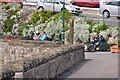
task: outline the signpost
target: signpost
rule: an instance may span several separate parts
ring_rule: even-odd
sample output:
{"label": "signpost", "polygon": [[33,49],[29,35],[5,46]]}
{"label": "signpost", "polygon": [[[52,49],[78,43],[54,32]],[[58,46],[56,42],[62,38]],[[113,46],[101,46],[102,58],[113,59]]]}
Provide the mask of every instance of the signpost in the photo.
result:
{"label": "signpost", "polygon": [[65,34],[64,29],[64,15],[65,11],[64,13],[65,7],[65,0],[63,0],[63,4],[62,15],[62,44],[64,44],[65,39],[64,38]]}

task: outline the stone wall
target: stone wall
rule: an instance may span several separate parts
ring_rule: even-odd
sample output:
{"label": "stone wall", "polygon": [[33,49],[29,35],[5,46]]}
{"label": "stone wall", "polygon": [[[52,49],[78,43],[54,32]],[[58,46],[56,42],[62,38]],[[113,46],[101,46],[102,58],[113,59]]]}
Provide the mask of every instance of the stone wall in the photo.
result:
{"label": "stone wall", "polygon": [[50,42],[41,42],[27,41],[18,41],[16,42],[13,40],[9,41],[1,41],[0,44],[0,56],[1,58],[0,63],[5,64],[9,62],[11,62],[22,59],[33,56],[40,54],[38,55],[42,55],[42,53],[49,51],[53,51],[51,50],[55,49],[55,44],[54,44]]}
{"label": "stone wall", "polygon": [[17,46],[11,46],[7,43],[3,43],[1,42],[0,46],[1,44],[0,49],[2,51],[1,56],[2,54],[2,63],[5,64],[9,62],[10,62],[21,59],[32,56],[33,55],[38,53],[39,52],[38,49],[39,51],[38,47],[30,48],[31,47],[27,48],[29,47]]}
{"label": "stone wall", "polygon": [[[54,44],[50,42],[27,42],[19,41],[15,44],[14,40],[13,43],[9,42],[1,42],[0,45],[0,49],[1,53],[0,53],[2,61],[1,59],[0,64],[1,62],[2,66],[7,66],[10,70],[11,68],[12,72],[11,73],[7,73],[13,75],[13,72],[15,73],[15,78],[52,78],[58,75],[63,72],[71,66],[78,62],[79,62],[83,61],[85,57],[84,52],[84,46],[82,45],[66,45]],[[2,71],[4,68],[5,67],[2,67]],[[7,74],[6,72],[3,73]]]}

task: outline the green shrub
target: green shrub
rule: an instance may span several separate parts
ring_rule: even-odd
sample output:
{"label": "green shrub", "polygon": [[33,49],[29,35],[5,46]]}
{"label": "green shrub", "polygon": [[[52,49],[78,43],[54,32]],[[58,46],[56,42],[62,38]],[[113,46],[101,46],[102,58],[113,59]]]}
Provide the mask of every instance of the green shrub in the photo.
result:
{"label": "green shrub", "polygon": [[96,27],[96,31],[98,35],[100,32],[100,31],[104,31],[109,28],[107,24],[100,24]]}
{"label": "green shrub", "polygon": [[86,19],[86,23],[90,25],[90,26],[94,26],[96,23],[92,20],[88,19],[87,21]]}
{"label": "green shrub", "polygon": [[45,10],[41,10],[39,13],[41,17],[42,15],[42,23],[44,23],[51,17],[52,17],[53,12]]}
{"label": "green shrub", "polygon": [[89,33],[93,33],[92,32],[94,28],[95,25],[96,27],[95,28],[98,35],[100,32],[101,31],[106,31],[104,30],[108,29],[108,25],[104,23],[98,23],[100,22],[96,23],[92,20],[88,19],[87,21],[86,19],[86,23],[90,25],[89,30],[88,28],[89,32]]}
{"label": "green shrub", "polygon": [[92,33],[92,29],[93,29],[91,25],[88,30],[89,30],[89,33]]}
{"label": "green shrub", "polygon": [[64,17],[67,24],[70,20],[72,16],[72,14],[67,10],[65,10],[65,14]]}
{"label": "green shrub", "polygon": [[86,23],[90,25],[89,29],[88,29],[90,34],[91,32],[92,34],[93,27],[96,23],[92,20],[88,19],[87,21],[86,19]]}
{"label": "green shrub", "polygon": [[40,18],[39,16],[39,12],[37,11],[36,11],[32,14],[31,21],[32,23],[36,23]]}
{"label": "green shrub", "polygon": [[[11,34],[12,30],[13,30],[13,25],[17,23],[20,21],[20,17],[19,14],[17,12],[21,10],[19,7],[14,7],[14,5],[16,5],[16,4],[5,4],[2,6],[3,12],[5,14],[3,17],[6,17],[3,19],[3,32],[7,33],[7,32],[10,32]],[[4,10],[4,9],[6,9]],[[6,10],[6,11],[5,11]]]}
{"label": "green shrub", "polygon": [[11,32],[13,27],[14,21],[13,19],[10,19],[10,17],[6,17],[8,18],[4,21],[2,22],[4,23],[3,27],[3,31],[7,33],[7,32]]}
{"label": "green shrub", "polygon": [[23,24],[21,24],[19,29],[18,32],[19,35],[23,36],[23,30],[26,28],[28,28],[27,23]]}
{"label": "green shrub", "polygon": [[32,23],[36,23],[36,22],[41,19],[41,23],[45,23],[45,21],[46,21],[51,17],[53,13],[50,11],[46,10],[42,10],[40,11],[39,10],[35,11],[32,15],[31,21]]}

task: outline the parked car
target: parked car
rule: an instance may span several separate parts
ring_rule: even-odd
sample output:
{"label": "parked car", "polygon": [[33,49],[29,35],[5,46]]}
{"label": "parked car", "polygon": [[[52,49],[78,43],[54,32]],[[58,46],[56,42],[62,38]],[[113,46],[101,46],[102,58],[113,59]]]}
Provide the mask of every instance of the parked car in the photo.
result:
{"label": "parked car", "polygon": [[102,14],[104,18],[111,18],[109,17],[114,16],[118,18],[119,20],[120,18],[120,11],[119,13],[120,9],[120,0],[111,0],[107,1],[101,1],[100,4],[100,14]]}
{"label": "parked car", "polygon": [[16,3],[21,5],[22,8],[23,4],[23,1],[21,0],[0,0],[0,2],[7,4],[8,3]]}
{"label": "parked car", "polygon": [[[61,1],[53,0],[55,1],[45,0],[38,0],[38,2],[37,9],[40,10],[50,10],[54,12],[58,12],[62,11],[63,7],[63,2]],[[71,3],[65,3],[65,9],[66,9],[70,12],[75,14],[79,14],[83,12],[81,10],[80,7],[72,5]]]}
{"label": "parked car", "polygon": [[23,0],[23,5],[32,6],[36,6],[38,1],[39,0]]}
{"label": "parked car", "polygon": [[86,7],[95,8],[99,8],[100,3],[99,0],[72,0],[71,4],[72,3],[74,5],[76,5],[82,7]]}

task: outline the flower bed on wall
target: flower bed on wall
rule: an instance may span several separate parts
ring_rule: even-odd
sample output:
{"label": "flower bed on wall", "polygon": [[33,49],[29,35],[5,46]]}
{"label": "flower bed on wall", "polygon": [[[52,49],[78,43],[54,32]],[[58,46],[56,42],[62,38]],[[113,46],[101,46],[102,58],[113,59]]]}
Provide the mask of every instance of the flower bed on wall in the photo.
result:
{"label": "flower bed on wall", "polygon": [[[45,31],[49,38],[52,38],[52,40],[60,38],[60,37],[62,33],[62,16],[61,18],[62,13],[53,14],[52,12],[48,11],[42,11],[36,10],[30,7],[29,8],[27,7],[21,9],[16,5],[2,5],[4,6],[0,6],[3,12],[3,17],[5,18],[0,19],[1,23],[1,26],[3,30],[1,31],[3,35],[12,35],[14,36],[19,35],[19,36],[32,39],[31,34],[31,32],[40,32]],[[94,20],[85,19],[85,16],[73,16],[67,11],[65,11],[65,24],[64,28],[65,32],[65,39],[67,40],[69,35],[70,27],[70,20],[73,19],[74,19],[74,41],[78,40],[79,39],[84,42],[88,42],[89,37],[96,31],[97,34],[102,34],[105,39],[107,39],[107,35],[110,34],[114,37],[116,37],[118,35],[118,31],[117,26],[113,28],[108,28],[110,27],[106,24],[102,22],[97,22],[99,23],[92,21]],[[9,27],[8,25],[9,23]],[[54,39],[53,37],[54,35]]]}

